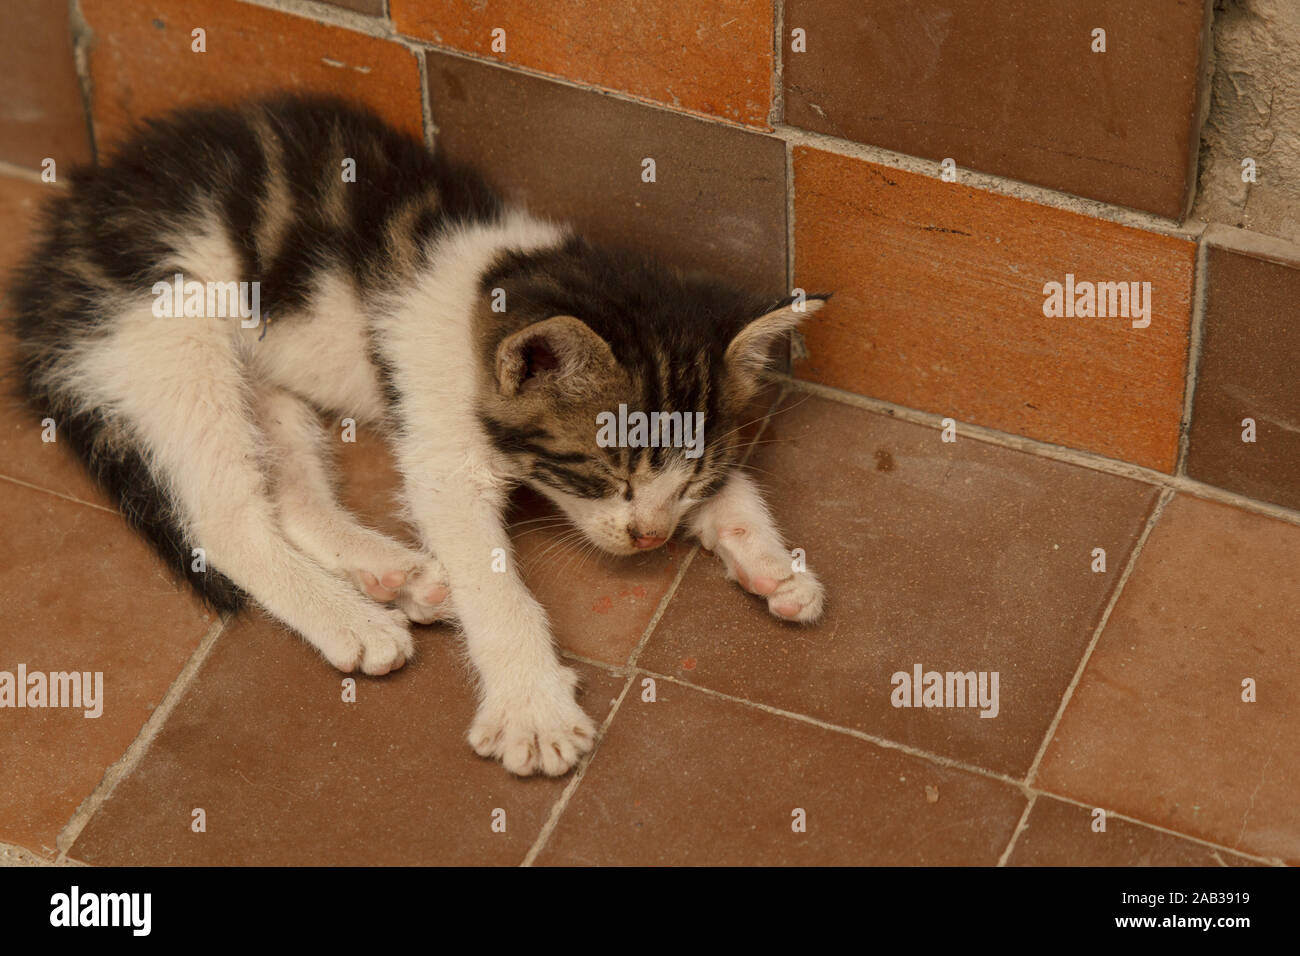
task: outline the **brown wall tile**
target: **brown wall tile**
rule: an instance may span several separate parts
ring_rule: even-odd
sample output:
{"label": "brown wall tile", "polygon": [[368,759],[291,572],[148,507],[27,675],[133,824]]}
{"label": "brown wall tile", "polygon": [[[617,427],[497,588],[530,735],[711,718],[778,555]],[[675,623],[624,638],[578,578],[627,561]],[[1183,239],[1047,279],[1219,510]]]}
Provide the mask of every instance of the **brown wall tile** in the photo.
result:
{"label": "brown wall tile", "polygon": [[[594,239],[630,246],[689,268],[707,268],[767,291],[779,292],[785,287],[785,146],[775,138],[628,102],[450,55],[430,53],[427,58],[431,111],[437,134],[437,148],[453,158],[478,166],[498,188],[538,213],[576,224]],[[642,182],[642,160],[655,159],[656,183]]]}
{"label": "brown wall tile", "polygon": [[[82,9],[94,35],[90,56],[94,120],[97,148],[118,139],[134,120],[191,103],[233,102],[252,95],[282,90],[311,90],[347,96],[363,101],[400,127],[421,136],[422,112],[418,62],[414,53],[399,44],[234,0],[142,0],[128,5],[109,0],[82,0]],[[197,27],[206,30],[206,53],[191,52],[191,31]]]}
{"label": "brown wall tile", "polygon": [[0,32],[0,61],[5,65],[0,77],[0,160],[37,168],[45,157],[55,158],[58,167],[87,161],[90,157],[89,133],[75,68],[67,3],[44,0],[5,0],[4,28]]}
{"label": "brown wall tile", "polygon": [[[1295,509],[1300,509],[1300,346],[1300,262],[1276,262],[1212,245],[1207,252],[1208,283],[1203,347],[1194,399],[1187,472],[1193,478]],[[1255,419],[1255,443],[1243,442],[1243,419]]]}
{"label": "brown wall tile", "polygon": [[[722,3],[685,5],[669,0],[563,0],[539,5],[533,0],[498,0],[492,3],[465,4],[462,0],[392,0],[392,15],[399,31],[450,47],[500,59],[510,63],[739,122],[766,127],[772,98],[772,8],[770,0],[728,0]],[[492,30],[505,29],[505,52],[492,51]]]}
{"label": "brown wall tile", "polygon": [[[958,166],[978,169],[1172,217],[1181,217],[1195,180],[1189,174],[1199,140],[1197,118],[1204,0],[1092,0],[1086,3],[1045,3],[1040,0],[929,0],[920,4],[878,0],[786,0],[784,74],[786,122],[799,126],[932,159],[954,158]],[[790,53],[790,30],[806,30],[807,52]],[[1106,29],[1107,52],[1091,53],[1092,29]]]}
{"label": "brown wall tile", "polygon": [[[803,329],[811,356],[795,364],[798,376],[958,419],[1168,471],[1174,467],[1182,409],[1195,244],[802,146],[794,150],[796,284],[811,291],[833,290],[837,296]],[[1150,327],[1133,328],[1128,318],[1050,318],[1043,316],[1045,282],[1065,283],[1067,272],[1080,281],[1151,282]]]}

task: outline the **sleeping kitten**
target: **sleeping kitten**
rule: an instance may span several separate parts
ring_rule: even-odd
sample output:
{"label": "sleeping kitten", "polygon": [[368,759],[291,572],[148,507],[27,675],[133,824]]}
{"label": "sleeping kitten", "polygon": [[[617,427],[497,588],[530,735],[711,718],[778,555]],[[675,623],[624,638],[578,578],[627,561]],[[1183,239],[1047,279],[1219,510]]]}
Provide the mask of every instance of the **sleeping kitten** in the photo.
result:
{"label": "sleeping kitten", "polygon": [[[511,486],[523,482],[553,501],[596,546],[620,555],[658,546],[682,529],[722,557],[729,574],[782,618],[808,623],[823,611],[822,589],[812,572],[792,573],[789,553],[753,483],[737,468],[739,414],[755,393],[772,344],[802,317],[789,300],[771,302],[592,245],[568,230],[502,204],[475,174],[448,163],[362,109],[329,100],[295,96],[229,109],[192,109],[144,125],[107,165],[75,175],[70,191],[51,202],[41,241],[16,278],[14,319],[25,394],[161,552],[218,611],[236,610],[247,596],[308,641],[337,669],[379,675],[402,666],[414,653],[408,622],[458,621],[481,684],[481,702],[468,735],[472,748],[518,774],[566,772],[594,743],[595,725],[574,701],[575,674],[557,659],[545,613],[503,556],[511,550],[502,518]],[[417,552],[362,525],[336,502],[319,411],[386,428],[404,482],[403,503],[425,549]],[[677,447],[617,447],[596,425],[625,410],[703,415],[703,444]]]}

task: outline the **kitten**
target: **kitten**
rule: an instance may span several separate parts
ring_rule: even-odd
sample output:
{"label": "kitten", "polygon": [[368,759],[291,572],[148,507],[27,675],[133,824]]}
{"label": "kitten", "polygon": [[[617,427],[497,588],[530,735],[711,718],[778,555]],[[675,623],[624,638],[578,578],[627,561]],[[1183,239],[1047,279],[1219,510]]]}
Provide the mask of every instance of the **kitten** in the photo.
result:
{"label": "kitten", "polygon": [[[494,572],[511,546],[502,520],[510,487],[523,482],[551,500],[595,545],[618,555],[656,547],[683,529],[721,557],[729,574],[782,618],[808,623],[822,613],[823,591],[813,572],[792,573],[789,553],[753,483],[738,468],[740,414],[757,392],[770,349],[802,316],[789,299],[774,303],[590,244],[570,231],[503,204],[473,172],[453,166],[360,108],[328,99],[286,96],[233,109],[192,109],[147,123],[102,167],[77,173],[68,192],[51,202],[38,247],[19,271],[13,299],[21,383],[36,414],[50,418],[137,528],[216,610],[233,612],[248,597],[312,644],[337,669],[379,675],[402,666],[414,653],[409,622],[457,621],[480,679],[481,701],[468,735],[472,747],[516,773],[563,774],[593,745],[595,726],[574,700],[575,674],[557,659],[545,614],[510,563]],[[384,427],[404,481],[403,503],[425,549],[417,552],[362,525],[336,502],[319,411]],[[704,442],[696,447],[619,447],[598,439],[597,421],[620,409],[704,416]]]}

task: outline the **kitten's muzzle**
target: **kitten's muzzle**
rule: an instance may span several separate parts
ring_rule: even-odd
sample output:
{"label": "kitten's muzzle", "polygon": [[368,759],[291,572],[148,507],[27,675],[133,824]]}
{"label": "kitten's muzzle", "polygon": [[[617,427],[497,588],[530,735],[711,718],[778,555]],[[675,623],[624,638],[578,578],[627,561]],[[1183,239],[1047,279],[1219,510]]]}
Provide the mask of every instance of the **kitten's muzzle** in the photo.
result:
{"label": "kitten's muzzle", "polygon": [[649,550],[661,546],[668,540],[666,536],[657,536],[651,535],[637,536],[633,535],[633,543],[636,548],[640,550]]}

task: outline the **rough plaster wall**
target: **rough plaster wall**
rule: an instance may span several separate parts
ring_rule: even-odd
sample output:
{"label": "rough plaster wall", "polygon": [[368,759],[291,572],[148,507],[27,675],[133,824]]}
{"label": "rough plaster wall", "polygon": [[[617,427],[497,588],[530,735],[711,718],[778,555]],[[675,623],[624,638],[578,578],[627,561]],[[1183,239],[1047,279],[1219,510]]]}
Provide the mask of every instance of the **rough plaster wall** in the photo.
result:
{"label": "rough plaster wall", "polygon": [[[1203,221],[1224,223],[1300,243],[1300,0],[1214,0],[1214,67],[1210,111],[1202,136],[1198,193],[1192,216]],[[1242,183],[1242,159],[1249,157],[1257,162],[1257,183]]]}

